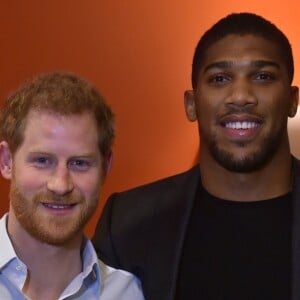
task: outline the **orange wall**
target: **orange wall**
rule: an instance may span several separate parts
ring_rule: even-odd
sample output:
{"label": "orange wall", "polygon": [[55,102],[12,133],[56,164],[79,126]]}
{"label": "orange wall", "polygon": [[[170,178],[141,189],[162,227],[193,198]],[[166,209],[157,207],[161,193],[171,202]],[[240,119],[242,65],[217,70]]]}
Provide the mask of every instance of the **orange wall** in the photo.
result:
{"label": "orange wall", "polygon": [[[138,0],[120,1],[89,0],[85,1],[46,1],[29,0],[27,1],[3,1],[0,12],[0,38],[1,42],[0,55],[0,99],[4,99],[21,82],[37,73],[55,70],[69,70],[89,79],[100,89],[116,113],[117,121],[117,138],[115,143],[113,168],[103,190],[99,209],[87,227],[87,234],[92,234],[105,200],[109,194],[184,170],[192,165],[197,155],[198,142],[196,125],[186,121],[183,108],[183,91],[190,88],[191,61],[194,49],[201,34],[219,18],[231,12],[249,11],[261,14],[273,21],[288,35],[294,49],[296,68],[295,84],[300,84],[300,23],[300,14],[296,0],[288,0],[283,3],[281,0],[265,1],[251,0],[243,4],[239,1],[227,1],[223,3],[217,0],[204,1],[186,0],[142,1]],[[0,207],[1,214],[8,209],[8,182],[0,179],[1,202]]]}

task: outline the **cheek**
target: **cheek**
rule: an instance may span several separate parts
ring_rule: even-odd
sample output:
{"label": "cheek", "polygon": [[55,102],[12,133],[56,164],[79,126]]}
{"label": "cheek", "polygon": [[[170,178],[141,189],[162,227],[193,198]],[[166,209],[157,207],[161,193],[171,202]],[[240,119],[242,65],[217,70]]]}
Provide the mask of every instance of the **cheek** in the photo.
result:
{"label": "cheek", "polygon": [[286,99],[282,99],[281,101],[276,101],[274,100],[266,109],[268,112],[270,116],[270,118],[273,118],[273,122],[278,123],[284,122],[287,121],[289,114],[290,108],[287,104],[287,103]]}
{"label": "cheek", "polygon": [[86,198],[91,198],[98,197],[99,191],[100,193],[101,183],[101,179],[100,174],[93,174],[93,176],[78,176],[72,180],[75,187],[75,189],[79,190]]}
{"label": "cheek", "polygon": [[19,168],[13,168],[12,175],[12,181],[15,186],[25,195],[30,196],[42,190],[42,189],[45,185],[45,178],[41,174],[37,174],[37,173],[31,170],[23,168],[17,169]]}
{"label": "cheek", "polygon": [[197,110],[197,114],[198,118],[199,126],[202,130],[209,131],[214,130],[214,129],[216,122],[216,118],[218,114],[218,109],[210,104],[206,102],[198,106]]}
{"label": "cheek", "polygon": [[220,100],[219,102],[217,99],[217,97],[199,97],[197,105],[197,114],[199,118],[204,119],[210,119],[222,108],[222,104]]}

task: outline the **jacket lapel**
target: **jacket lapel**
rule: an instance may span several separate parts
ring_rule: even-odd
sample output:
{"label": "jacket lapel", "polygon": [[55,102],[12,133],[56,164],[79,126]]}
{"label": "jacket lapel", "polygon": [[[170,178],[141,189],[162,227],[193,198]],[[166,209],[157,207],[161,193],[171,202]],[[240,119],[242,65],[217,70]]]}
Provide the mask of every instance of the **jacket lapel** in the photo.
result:
{"label": "jacket lapel", "polygon": [[199,166],[196,166],[185,174],[183,178],[174,183],[173,191],[166,203],[160,203],[159,208],[155,215],[154,229],[155,235],[155,244],[151,245],[151,249],[148,261],[148,266],[147,281],[149,284],[146,288],[150,299],[158,299],[171,300],[175,299],[176,285],[182,250],[187,227],[190,215],[196,195],[198,187],[200,183],[200,175]]}

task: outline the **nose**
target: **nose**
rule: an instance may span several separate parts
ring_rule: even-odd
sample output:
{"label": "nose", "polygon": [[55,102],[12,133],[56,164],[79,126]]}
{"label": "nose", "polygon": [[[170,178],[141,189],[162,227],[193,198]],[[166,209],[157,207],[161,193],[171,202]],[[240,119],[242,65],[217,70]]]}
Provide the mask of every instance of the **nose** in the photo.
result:
{"label": "nose", "polygon": [[67,167],[68,166],[57,166],[57,167],[53,172],[50,177],[47,183],[47,188],[52,192],[60,196],[66,195],[72,191],[74,187],[71,176],[70,172]]}
{"label": "nose", "polygon": [[253,87],[250,82],[243,78],[235,80],[235,81],[231,86],[229,90],[229,94],[227,96],[226,101],[226,105],[230,106],[241,107],[249,107],[257,105],[257,98],[254,91]]}

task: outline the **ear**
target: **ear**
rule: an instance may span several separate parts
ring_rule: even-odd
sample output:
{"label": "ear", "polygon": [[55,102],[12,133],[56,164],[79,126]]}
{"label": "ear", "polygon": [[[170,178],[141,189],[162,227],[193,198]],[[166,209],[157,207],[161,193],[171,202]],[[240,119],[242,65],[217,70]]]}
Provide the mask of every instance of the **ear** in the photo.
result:
{"label": "ear", "polygon": [[184,94],[184,103],[186,115],[189,121],[193,122],[197,120],[197,114],[195,100],[195,92],[192,90],[186,90]]}
{"label": "ear", "polygon": [[3,141],[0,144],[0,169],[2,176],[6,179],[11,179],[12,177],[12,155],[8,145],[7,142]]}
{"label": "ear", "polygon": [[292,86],[291,88],[290,105],[289,113],[289,117],[294,117],[296,115],[298,106],[299,98],[299,88],[296,86]]}

